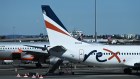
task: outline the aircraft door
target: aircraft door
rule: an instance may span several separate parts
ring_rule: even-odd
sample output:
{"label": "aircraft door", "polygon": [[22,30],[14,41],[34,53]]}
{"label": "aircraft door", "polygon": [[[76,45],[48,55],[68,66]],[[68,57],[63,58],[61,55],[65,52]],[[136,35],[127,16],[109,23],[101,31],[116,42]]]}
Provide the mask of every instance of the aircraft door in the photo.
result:
{"label": "aircraft door", "polygon": [[82,61],[83,61],[84,57],[84,51],[85,50],[81,49],[79,51],[79,60]]}

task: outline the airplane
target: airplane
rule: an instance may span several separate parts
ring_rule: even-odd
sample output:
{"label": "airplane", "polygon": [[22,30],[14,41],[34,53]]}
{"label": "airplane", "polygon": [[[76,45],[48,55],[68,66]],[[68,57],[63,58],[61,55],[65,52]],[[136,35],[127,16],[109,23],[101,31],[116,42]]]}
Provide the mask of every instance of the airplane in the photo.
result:
{"label": "airplane", "polygon": [[37,67],[42,67],[41,63],[53,63],[57,62],[53,60],[54,61],[49,61],[55,58],[53,58],[51,59],[49,54],[47,50],[46,49],[49,45],[49,43],[47,42],[0,42],[0,60],[24,60],[37,61],[36,66]]}
{"label": "airplane", "polygon": [[82,64],[98,66],[107,66],[120,67],[124,67],[124,73],[129,74],[133,73],[132,72],[132,70],[138,70],[140,67],[140,46],[138,45],[93,45],[80,41],[76,39],[71,36],[66,28],[58,18],[50,7],[49,5],[43,5],[41,6],[44,19],[45,24],[49,39],[50,43],[50,48],[49,46],[48,51],[51,53],[49,54],[60,58],[63,60],[63,59],[67,59],[67,60],[75,62],[76,61],[81,63]]}

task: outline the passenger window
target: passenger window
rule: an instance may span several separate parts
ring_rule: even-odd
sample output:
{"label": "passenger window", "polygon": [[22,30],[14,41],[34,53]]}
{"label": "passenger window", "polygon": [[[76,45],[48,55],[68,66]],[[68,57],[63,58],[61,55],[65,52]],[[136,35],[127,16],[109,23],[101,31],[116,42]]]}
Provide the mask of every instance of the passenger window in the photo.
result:
{"label": "passenger window", "polygon": [[126,53],[123,54],[126,55]]}
{"label": "passenger window", "polygon": [[136,53],[133,54],[136,55]]}

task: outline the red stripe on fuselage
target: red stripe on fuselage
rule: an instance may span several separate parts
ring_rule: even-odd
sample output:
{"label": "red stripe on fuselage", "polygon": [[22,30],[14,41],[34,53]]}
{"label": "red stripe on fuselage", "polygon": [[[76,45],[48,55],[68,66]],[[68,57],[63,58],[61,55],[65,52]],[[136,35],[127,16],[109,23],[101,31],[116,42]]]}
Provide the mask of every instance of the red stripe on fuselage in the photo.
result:
{"label": "red stripe on fuselage", "polygon": [[69,36],[69,34],[68,34],[55,26],[52,24],[46,21],[45,20],[46,28],[48,28],[61,33]]}

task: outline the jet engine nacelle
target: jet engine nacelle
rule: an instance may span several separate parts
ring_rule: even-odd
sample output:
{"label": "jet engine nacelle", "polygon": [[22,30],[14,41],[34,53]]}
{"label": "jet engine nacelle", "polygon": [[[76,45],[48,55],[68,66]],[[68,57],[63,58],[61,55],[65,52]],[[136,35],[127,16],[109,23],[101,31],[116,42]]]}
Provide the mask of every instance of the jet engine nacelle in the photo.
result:
{"label": "jet engine nacelle", "polygon": [[57,57],[52,57],[48,59],[47,58],[46,63],[49,64],[53,65],[59,60],[61,59]]}
{"label": "jet engine nacelle", "polygon": [[25,55],[20,58],[23,60],[33,60],[34,58],[34,56],[29,54]]}
{"label": "jet engine nacelle", "polygon": [[[48,64],[55,65],[53,64],[57,63],[58,60],[62,60],[60,58],[56,57],[51,57],[51,58],[46,60],[46,63]],[[62,64],[68,64],[69,62],[70,61],[64,60]]]}

